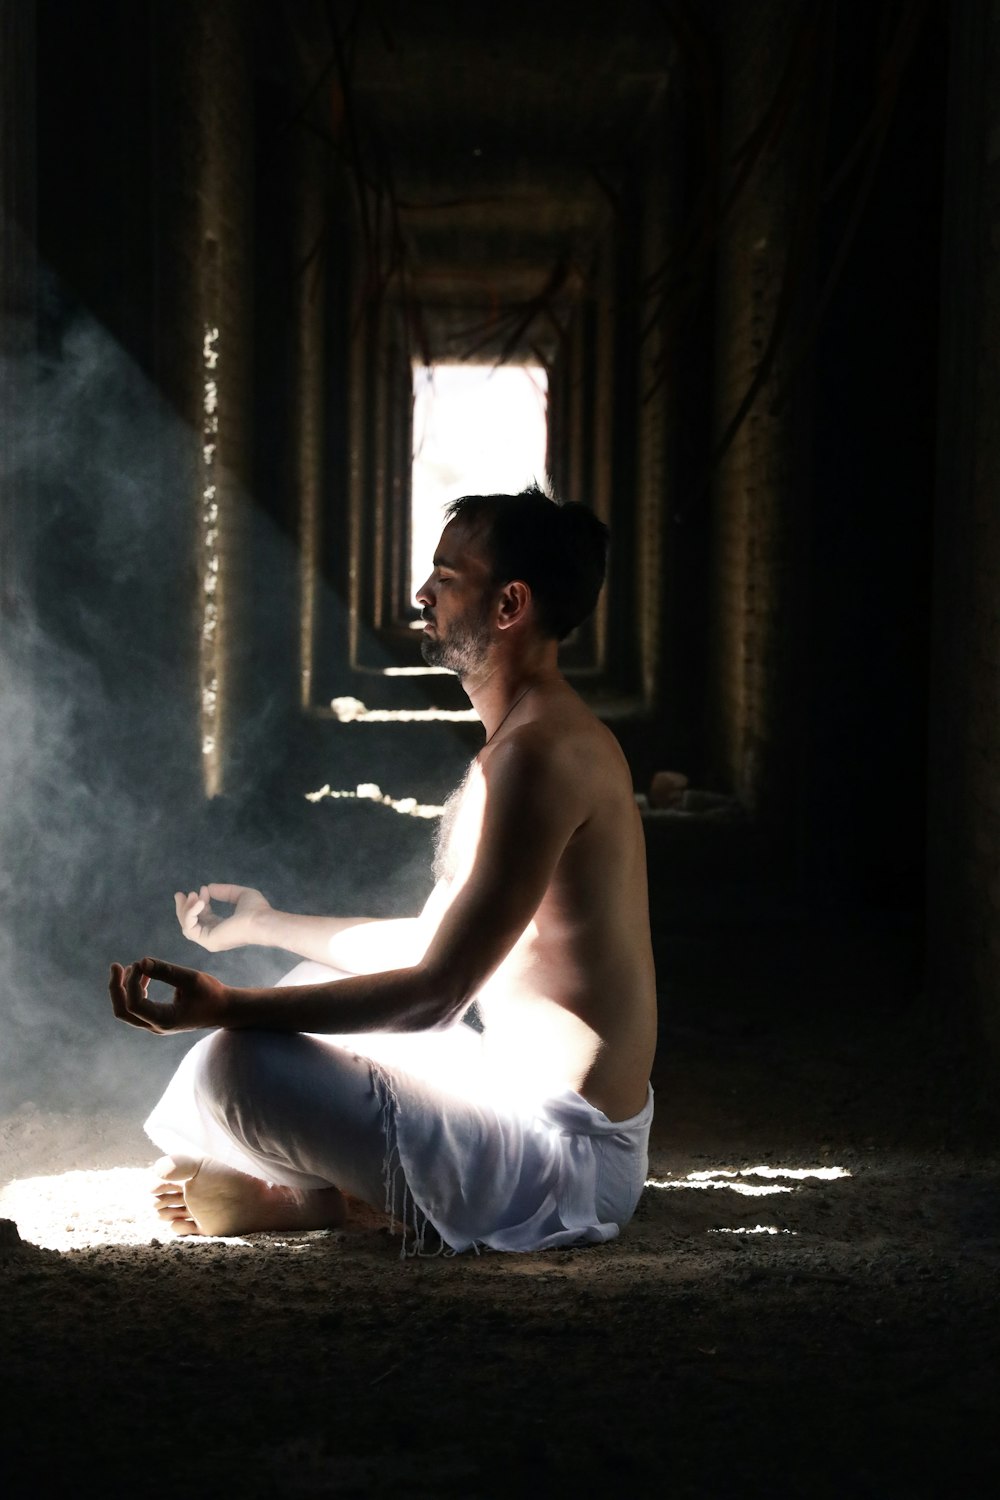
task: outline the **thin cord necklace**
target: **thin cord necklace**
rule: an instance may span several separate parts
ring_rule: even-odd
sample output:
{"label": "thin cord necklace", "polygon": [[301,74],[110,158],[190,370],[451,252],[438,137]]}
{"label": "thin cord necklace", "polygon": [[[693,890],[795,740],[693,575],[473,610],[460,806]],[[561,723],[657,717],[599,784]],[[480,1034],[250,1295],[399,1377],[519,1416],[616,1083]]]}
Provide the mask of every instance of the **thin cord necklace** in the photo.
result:
{"label": "thin cord necklace", "polygon": [[536,685],[532,682],[515,700],[505,713],[496,727],[486,739],[482,748],[486,748],[490,743],[516,708],[533,688]]}

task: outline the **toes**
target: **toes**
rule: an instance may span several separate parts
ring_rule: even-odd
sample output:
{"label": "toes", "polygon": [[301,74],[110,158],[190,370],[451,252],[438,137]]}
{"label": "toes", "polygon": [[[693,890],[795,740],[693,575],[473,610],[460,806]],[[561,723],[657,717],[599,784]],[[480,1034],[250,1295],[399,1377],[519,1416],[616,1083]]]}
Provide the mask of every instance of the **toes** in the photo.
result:
{"label": "toes", "polygon": [[174,1236],[198,1236],[205,1232],[193,1217],[185,1196],[185,1188],[198,1174],[202,1166],[202,1160],[181,1156],[163,1156],[156,1161],[152,1170],[156,1177],[150,1188],[155,1213],[162,1224]]}
{"label": "toes", "polygon": [[172,1183],[184,1183],[189,1181],[197,1175],[202,1165],[201,1160],[179,1156],[175,1157],[165,1156],[157,1160],[153,1168],[155,1175],[162,1181]]}
{"label": "toes", "polygon": [[158,1204],[183,1204],[185,1200],[183,1191],[179,1186],[169,1183],[165,1183],[151,1188],[151,1194]]}
{"label": "toes", "polygon": [[190,1208],[184,1208],[183,1203],[178,1203],[170,1208],[156,1209],[156,1216],[166,1224],[172,1223],[172,1220],[178,1220],[178,1218],[190,1218]]}
{"label": "toes", "polygon": [[176,1236],[182,1236],[201,1235],[202,1232],[194,1221],[189,1218],[178,1218],[170,1222],[169,1227],[172,1233]]}
{"label": "toes", "polygon": [[178,1215],[191,1216],[191,1211],[182,1198],[166,1200],[157,1200],[154,1211],[161,1216],[168,1217]]}

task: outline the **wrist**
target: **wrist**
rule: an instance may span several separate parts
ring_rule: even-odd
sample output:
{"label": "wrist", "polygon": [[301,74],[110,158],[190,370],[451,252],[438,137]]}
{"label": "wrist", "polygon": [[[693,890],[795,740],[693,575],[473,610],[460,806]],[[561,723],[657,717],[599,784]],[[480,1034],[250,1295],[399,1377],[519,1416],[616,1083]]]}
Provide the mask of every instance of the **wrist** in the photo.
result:
{"label": "wrist", "polygon": [[216,1024],[223,1029],[237,1029],[248,1024],[248,1000],[250,992],[245,989],[229,985],[220,985],[217,1003],[219,1018]]}
{"label": "wrist", "polygon": [[251,945],[269,947],[281,947],[277,938],[278,923],[283,914],[277,912],[268,906],[253,910],[249,915],[248,932],[248,941]]}

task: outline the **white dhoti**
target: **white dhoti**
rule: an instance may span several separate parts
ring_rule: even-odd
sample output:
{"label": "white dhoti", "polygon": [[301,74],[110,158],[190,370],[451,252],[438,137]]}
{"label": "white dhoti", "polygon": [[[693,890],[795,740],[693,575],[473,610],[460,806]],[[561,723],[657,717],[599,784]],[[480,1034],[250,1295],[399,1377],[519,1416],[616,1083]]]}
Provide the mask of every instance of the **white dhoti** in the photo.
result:
{"label": "white dhoti", "polygon": [[[428,1224],[454,1252],[477,1246],[516,1252],[610,1240],[631,1217],[646,1179],[652,1090],[641,1113],[616,1123],[568,1087],[543,1096],[492,1070],[480,1035],[461,1022],[445,1031],[324,1036],[246,1030],[215,1032],[189,1051],[144,1127],[151,1138],[167,1154],[211,1158],[267,1182],[304,1190],[334,1186],[385,1211],[415,1232],[414,1247],[423,1248]],[[281,983],[325,982],[345,976],[318,964],[303,963]]]}

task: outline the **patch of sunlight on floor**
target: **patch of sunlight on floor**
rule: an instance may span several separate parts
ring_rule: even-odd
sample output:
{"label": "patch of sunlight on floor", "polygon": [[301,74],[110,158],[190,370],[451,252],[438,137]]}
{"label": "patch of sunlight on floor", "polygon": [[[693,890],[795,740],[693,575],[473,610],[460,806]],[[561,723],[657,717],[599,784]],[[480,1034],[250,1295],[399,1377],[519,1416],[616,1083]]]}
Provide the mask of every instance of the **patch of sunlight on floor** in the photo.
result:
{"label": "patch of sunlight on floor", "polygon": [[661,1179],[651,1177],[646,1180],[645,1187],[666,1190],[691,1189],[697,1190],[725,1189],[747,1196],[760,1196],[797,1191],[795,1187],[776,1183],[770,1186],[757,1185],[739,1180],[750,1177],[762,1177],[768,1179],[788,1178],[798,1183],[810,1179],[829,1181],[850,1177],[850,1170],[839,1167],[823,1167],[789,1168],[760,1165],[740,1168],[718,1168],[694,1171],[685,1175]]}
{"label": "patch of sunlight on floor", "polygon": [[16,1179],[0,1190],[0,1217],[13,1219],[22,1240],[38,1247],[62,1251],[106,1245],[149,1245],[151,1241],[172,1242],[175,1237],[160,1223],[151,1204],[149,1167],[94,1171],[74,1170],[55,1175]]}
{"label": "patch of sunlight on floor", "polygon": [[788,1168],[760,1165],[756,1166],[731,1169],[719,1168],[706,1173],[690,1173],[692,1179],[704,1176],[720,1177],[753,1176],[769,1178],[781,1177],[802,1180],[810,1178],[822,1180],[835,1180],[853,1175],[848,1169],[835,1166],[830,1167]]}
{"label": "patch of sunlight on floor", "polygon": [[[810,1179],[826,1182],[853,1176],[848,1169],[836,1166],[794,1168],[759,1165],[742,1167],[719,1167],[659,1178],[650,1177],[646,1180],[645,1187],[660,1190],[727,1190],[742,1196],[758,1197],[799,1192],[801,1184]],[[796,1235],[796,1231],[774,1225],[758,1224],[754,1226],[722,1227],[707,1228],[707,1234],[757,1235]],[[765,1183],[745,1182],[745,1178],[765,1178]],[[782,1178],[791,1179],[791,1184],[775,1181]]]}
{"label": "patch of sunlight on floor", "polygon": [[786,1228],[780,1228],[776,1226],[759,1224],[753,1227],[711,1228],[705,1231],[709,1234],[756,1235],[762,1234],[770,1236],[780,1235],[795,1235],[798,1231],[792,1231]]}
{"label": "patch of sunlight on floor", "polygon": [[719,1180],[712,1178],[705,1180],[693,1180],[689,1177],[675,1180],[647,1179],[645,1186],[665,1190],[690,1189],[696,1190],[723,1189],[745,1196],[767,1196],[792,1193],[796,1190],[791,1186],[775,1184],[769,1186],[745,1183],[727,1179]]}

